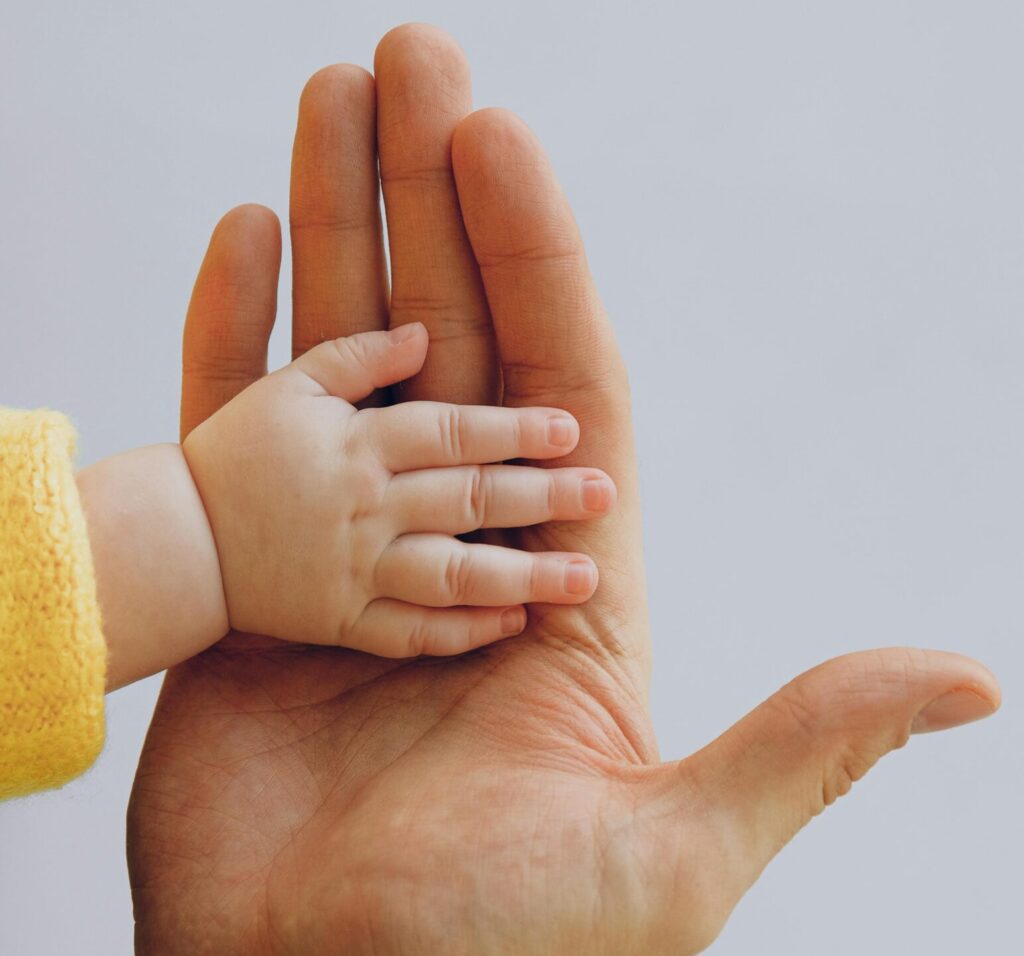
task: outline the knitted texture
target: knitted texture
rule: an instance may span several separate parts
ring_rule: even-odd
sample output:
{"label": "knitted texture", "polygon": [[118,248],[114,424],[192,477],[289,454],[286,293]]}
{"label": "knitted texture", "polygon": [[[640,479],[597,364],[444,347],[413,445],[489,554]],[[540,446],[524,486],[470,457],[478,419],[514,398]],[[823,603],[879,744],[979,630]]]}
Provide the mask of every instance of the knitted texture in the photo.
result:
{"label": "knitted texture", "polygon": [[23,412],[0,408],[0,799],[60,785],[85,770],[101,750],[104,732],[103,701],[105,678],[105,649],[85,520],[79,499],[72,466],[76,435],[65,417],[50,411]]}

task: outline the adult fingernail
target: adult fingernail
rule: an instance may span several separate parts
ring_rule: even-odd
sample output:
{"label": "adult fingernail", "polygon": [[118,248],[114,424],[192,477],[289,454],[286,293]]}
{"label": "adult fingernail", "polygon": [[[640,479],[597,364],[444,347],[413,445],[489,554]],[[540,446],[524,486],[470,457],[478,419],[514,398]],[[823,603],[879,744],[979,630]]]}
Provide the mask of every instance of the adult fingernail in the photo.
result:
{"label": "adult fingernail", "polygon": [[589,562],[581,561],[573,561],[566,566],[564,580],[564,587],[567,594],[580,595],[586,595],[591,593],[594,587],[596,574],[594,567]]}
{"label": "adult fingernail", "polygon": [[570,447],[575,443],[576,431],[574,419],[564,416],[549,417],[547,428],[547,436],[549,444],[556,447]]}
{"label": "adult fingernail", "polygon": [[946,693],[935,699],[920,711],[912,722],[911,732],[915,734],[926,733],[944,730],[982,719],[991,715],[996,708],[992,701],[969,689],[958,689]]}
{"label": "adult fingernail", "polygon": [[389,333],[392,343],[396,344],[404,342],[418,335],[425,327],[422,322],[412,322],[393,328]]}
{"label": "adult fingernail", "polygon": [[607,479],[601,478],[584,479],[581,488],[581,502],[584,510],[590,512],[603,512],[607,510],[611,502],[612,490],[611,484]]}
{"label": "adult fingernail", "polygon": [[518,634],[524,629],[526,622],[526,616],[524,610],[520,608],[509,608],[502,613],[501,618],[502,631],[505,636],[512,636]]}

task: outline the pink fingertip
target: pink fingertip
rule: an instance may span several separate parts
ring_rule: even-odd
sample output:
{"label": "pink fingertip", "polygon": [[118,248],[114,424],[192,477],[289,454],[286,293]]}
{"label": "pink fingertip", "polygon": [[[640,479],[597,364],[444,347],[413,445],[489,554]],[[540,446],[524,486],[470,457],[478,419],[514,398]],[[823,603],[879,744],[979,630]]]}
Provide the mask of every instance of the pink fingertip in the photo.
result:
{"label": "pink fingertip", "polygon": [[590,478],[583,481],[581,487],[581,503],[584,510],[593,513],[603,513],[609,510],[613,502],[615,489],[610,480],[606,478]]}
{"label": "pink fingertip", "polygon": [[410,340],[426,332],[426,326],[421,322],[412,322],[397,327],[389,331],[389,336],[393,344],[399,344]]}
{"label": "pink fingertip", "polygon": [[564,588],[567,593],[573,595],[589,595],[593,591],[596,584],[596,570],[592,564],[586,561],[573,561],[566,565],[564,576]]}
{"label": "pink fingertip", "polygon": [[560,415],[549,417],[547,425],[547,439],[549,444],[555,447],[568,449],[574,446],[577,440],[577,427],[575,422],[570,416]]}
{"label": "pink fingertip", "polygon": [[506,609],[501,615],[501,620],[502,632],[504,636],[512,636],[521,633],[526,624],[526,615],[524,609],[518,607]]}

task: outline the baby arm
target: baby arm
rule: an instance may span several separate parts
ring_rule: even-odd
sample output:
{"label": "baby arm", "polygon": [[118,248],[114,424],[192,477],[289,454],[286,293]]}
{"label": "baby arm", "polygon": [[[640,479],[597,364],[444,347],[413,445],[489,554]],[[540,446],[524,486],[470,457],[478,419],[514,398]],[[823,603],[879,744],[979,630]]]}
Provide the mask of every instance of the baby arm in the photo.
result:
{"label": "baby arm", "polygon": [[178,663],[209,647],[229,630],[217,551],[203,506],[179,444],[164,444],[129,451],[101,461],[82,470],[77,477],[79,495],[86,518],[107,653],[106,686],[109,691]]}
{"label": "baby arm", "polygon": [[586,555],[559,552],[537,553],[464,542],[454,536],[479,529],[598,517],[612,508],[616,489],[606,474],[593,468],[533,468],[495,463],[514,458],[553,459],[571,452],[579,438],[577,422],[558,409],[456,406],[421,402],[358,411],[353,403],[420,370],[427,351],[427,330],[417,324],[327,342],[247,389],[185,439],[184,446],[154,446],[100,462],[78,475],[89,527],[109,654],[108,687],[115,687],[189,657],[218,640],[230,628],[296,641],[344,646],[390,657],[457,653],[518,633],[526,626],[526,602],[580,603],[597,588],[597,569]]}

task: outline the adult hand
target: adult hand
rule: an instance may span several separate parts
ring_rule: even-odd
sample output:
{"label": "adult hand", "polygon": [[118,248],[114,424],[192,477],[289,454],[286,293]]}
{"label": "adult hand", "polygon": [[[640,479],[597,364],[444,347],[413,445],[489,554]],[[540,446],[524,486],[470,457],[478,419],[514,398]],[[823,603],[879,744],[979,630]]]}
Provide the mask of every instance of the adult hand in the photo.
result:
{"label": "adult hand", "polygon": [[[536,140],[517,119],[501,111],[470,113],[468,71],[454,42],[435,29],[411,25],[388,33],[376,52],[376,93],[370,75],[351,67],[331,67],[313,77],[302,96],[293,168],[294,340],[297,353],[326,338],[387,325],[389,316],[374,164],[377,133],[394,275],[389,322],[425,321],[433,344],[427,366],[402,397],[565,407],[581,421],[582,441],[567,463],[602,467],[617,481],[620,502],[614,515],[585,525],[550,524],[511,535],[521,547],[589,552],[601,568],[601,585],[589,603],[574,608],[533,607],[525,635],[458,659],[394,662],[334,649],[290,647],[240,634],[168,674],[141,762],[129,813],[129,856],[141,953],[594,954],[686,954],[705,948],[770,858],[810,819],[914,730],[940,729],[989,714],[998,704],[998,688],[984,667],[956,655],[899,648],[832,660],[789,684],[709,746],[682,762],[659,763],[646,706],[648,651],[637,492],[625,372],[592,283],[572,216]],[[186,432],[264,371],[280,251],[276,221],[268,211],[246,206],[228,215],[215,232],[193,296],[186,332],[183,423]]]}

